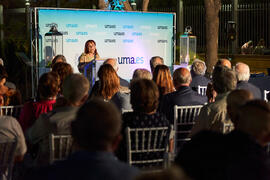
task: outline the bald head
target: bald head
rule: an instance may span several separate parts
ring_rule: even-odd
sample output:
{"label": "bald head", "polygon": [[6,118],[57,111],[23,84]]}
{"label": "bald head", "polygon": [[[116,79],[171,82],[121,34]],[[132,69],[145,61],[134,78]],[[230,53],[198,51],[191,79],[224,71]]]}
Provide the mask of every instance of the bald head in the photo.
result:
{"label": "bald head", "polygon": [[109,64],[113,67],[116,72],[118,71],[119,67],[118,66],[117,59],[111,58],[109,58],[105,60],[103,64]]}
{"label": "bald head", "polygon": [[179,68],[175,70],[173,74],[173,82],[176,89],[180,87],[181,86],[189,86],[189,83],[190,85],[192,79],[191,76],[190,71],[188,69],[184,68]]}
{"label": "bald head", "polygon": [[237,89],[230,92],[230,93],[227,98],[227,112],[231,120],[234,124],[235,128],[237,128],[238,124],[237,118],[237,114],[239,110],[239,108],[247,102],[253,99],[255,99],[254,98],[251,92],[243,89]]}
{"label": "bald head", "polygon": [[217,63],[216,64],[216,65],[220,65],[225,66],[231,69],[231,63],[228,59],[222,58],[224,59],[219,59]]}
{"label": "bald head", "polygon": [[250,76],[250,70],[248,65],[244,63],[240,62],[241,63],[237,63],[235,69],[237,77],[237,80],[240,81],[248,81]]}
{"label": "bald head", "polygon": [[248,102],[243,106],[239,109],[239,116],[238,129],[252,136],[256,139],[258,143],[264,146],[269,142],[270,142],[270,105],[266,102],[262,100],[253,100]]}

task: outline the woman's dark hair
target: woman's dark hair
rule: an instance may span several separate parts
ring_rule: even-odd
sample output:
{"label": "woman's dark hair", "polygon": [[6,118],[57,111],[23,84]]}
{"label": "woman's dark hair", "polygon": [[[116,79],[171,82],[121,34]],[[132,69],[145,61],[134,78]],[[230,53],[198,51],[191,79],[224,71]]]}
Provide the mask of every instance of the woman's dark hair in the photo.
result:
{"label": "woman's dark hair", "polygon": [[[84,49],[84,53],[87,53],[85,54],[89,53],[88,50],[87,46],[89,42],[90,43],[91,43],[95,44],[96,47],[96,43],[94,40],[89,40],[87,41],[86,41]],[[97,49],[95,49],[95,54],[98,54]]]}
{"label": "woman's dark hair", "polygon": [[154,111],[158,108],[159,100],[159,91],[157,86],[155,82],[151,80],[145,79],[139,79],[132,81],[130,86],[131,92],[131,100],[130,100],[133,110],[136,111],[147,113],[153,112]]}
{"label": "woman's dark hair", "polygon": [[52,67],[52,72],[54,72],[58,74],[60,79],[60,87],[62,93],[62,85],[65,78],[71,74],[73,74],[73,70],[70,64],[62,62],[61,62],[54,64]]}
{"label": "woman's dark hair", "polygon": [[57,60],[62,59],[62,62],[66,62],[66,59],[64,55],[58,55],[54,57],[52,61],[51,66],[53,66],[56,62],[57,64]]}
{"label": "woman's dark hair", "polygon": [[38,85],[38,91],[39,99],[44,98],[44,99],[56,96],[58,94],[59,90],[60,80],[58,74],[54,72],[47,72],[49,73],[45,73],[40,77]]}

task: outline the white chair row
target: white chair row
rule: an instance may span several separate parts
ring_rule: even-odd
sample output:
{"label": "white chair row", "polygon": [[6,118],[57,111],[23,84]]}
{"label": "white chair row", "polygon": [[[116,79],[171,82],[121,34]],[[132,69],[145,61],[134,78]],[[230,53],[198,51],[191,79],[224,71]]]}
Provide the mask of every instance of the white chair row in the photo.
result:
{"label": "white chair row", "polygon": [[23,105],[18,105],[16,106],[0,106],[0,116],[6,115],[16,117],[14,118],[18,118],[20,114],[21,110],[23,107]]}

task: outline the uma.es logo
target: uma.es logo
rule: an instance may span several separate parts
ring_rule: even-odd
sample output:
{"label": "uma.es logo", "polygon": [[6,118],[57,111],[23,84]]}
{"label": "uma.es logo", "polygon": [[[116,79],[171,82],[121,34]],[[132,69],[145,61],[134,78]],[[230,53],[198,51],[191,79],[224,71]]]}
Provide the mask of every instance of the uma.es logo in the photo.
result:
{"label": "uma.es logo", "polygon": [[142,57],[118,57],[117,59],[119,64],[143,64],[144,62],[144,58]]}

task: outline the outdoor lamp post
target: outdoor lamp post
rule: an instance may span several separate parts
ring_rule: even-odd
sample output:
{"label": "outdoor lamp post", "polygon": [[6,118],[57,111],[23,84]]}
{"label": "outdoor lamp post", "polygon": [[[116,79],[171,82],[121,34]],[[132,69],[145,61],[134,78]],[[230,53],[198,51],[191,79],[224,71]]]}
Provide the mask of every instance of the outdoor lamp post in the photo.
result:
{"label": "outdoor lamp post", "polygon": [[47,66],[50,61],[51,63],[51,61],[55,56],[59,54],[63,54],[63,34],[59,32],[58,32],[56,23],[55,25],[52,25],[50,30],[49,32],[45,34],[44,47],[45,47],[44,51],[45,57],[45,66]]}
{"label": "outdoor lamp post", "polygon": [[196,36],[192,36],[192,30],[191,26],[187,26],[185,29],[185,33],[184,34],[180,36],[180,64],[187,64],[192,60],[196,58],[196,47],[197,43]]}

